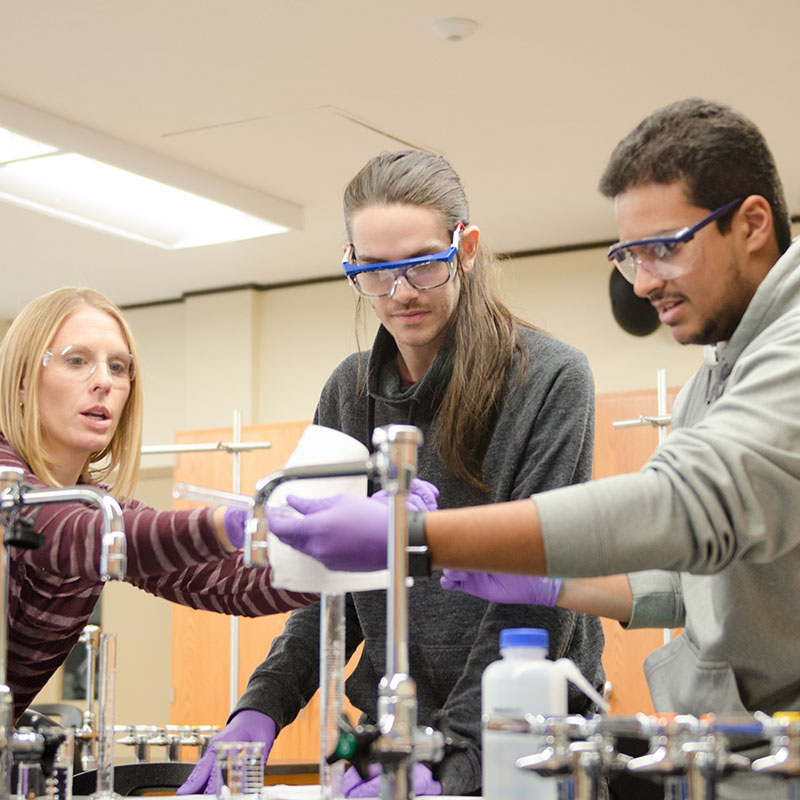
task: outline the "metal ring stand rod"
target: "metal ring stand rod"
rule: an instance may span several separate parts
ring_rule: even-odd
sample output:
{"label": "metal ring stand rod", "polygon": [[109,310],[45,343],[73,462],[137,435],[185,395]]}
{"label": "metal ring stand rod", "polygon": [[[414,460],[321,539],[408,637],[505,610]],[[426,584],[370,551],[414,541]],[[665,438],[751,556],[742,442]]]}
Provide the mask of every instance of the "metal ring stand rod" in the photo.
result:
{"label": "metal ring stand rod", "polygon": [[[270,494],[282,483],[289,480],[365,474],[372,478],[378,477],[389,498],[388,564],[386,672],[379,685],[377,738],[371,745],[372,752],[382,764],[380,796],[384,800],[406,800],[414,797],[413,772],[417,748],[435,750],[427,739],[441,734],[417,730],[417,709],[416,686],[409,673],[408,642],[407,558],[408,528],[406,497],[417,469],[417,452],[422,440],[422,433],[414,426],[390,425],[376,429],[373,433],[374,454],[367,461],[289,468],[268,476],[256,486],[254,511],[256,518],[266,518],[266,507]],[[267,525],[261,525],[259,530],[265,535]]]}
{"label": "metal ring stand rod", "polygon": [[[653,416],[640,415],[636,418],[611,422],[613,427],[621,429],[649,425],[657,428],[659,447],[667,437],[667,428],[671,425],[672,417],[667,411],[667,401],[666,370],[660,368],[657,372],[657,415]],[[672,638],[672,630],[666,627],[663,631],[663,644],[669,643]]]}
{"label": "metal ring stand rod", "polygon": [[[208,502],[215,502],[248,510],[253,506],[252,498],[241,496],[241,453],[272,448],[271,442],[242,442],[242,425],[241,412],[234,409],[233,416],[233,442],[195,443],[141,446],[141,455],[174,454],[185,454],[219,452],[227,453],[233,455],[232,493],[220,492],[211,496],[216,490],[203,489],[187,484],[176,484],[172,496]],[[238,699],[239,645],[240,633],[239,616],[231,616],[230,627],[229,709],[233,709]]]}
{"label": "metal ring stand rod", "polygon": [[[442,734],[428,729],[421,731],[417,729],[416,685],[409,674],[408,647],[407,555],[408,533],[406,497],[417,468],[417,452],[422,440],[422,433],[414,426],[392,425],[376,429],[373,433],[374,455],[364,460],[288,468],[270,474],[257,484],[253,500],[252,516],[245,530],[244,559],[247,566],[267,566],[267,504],[273,491],[285,481],[364,475],[379,479],[389,498],[389,540],[388,545],[389,589],[387,593],[387,634],[386,673],[380,682],[378,706],[378,738],[372,743],[372,751],[382,764],[381,795],[382,800],[406,800],[414,797],[413,768],[418,750],[441,758],[444,740]],[[192,486],[196,498],[201,499],[203,489]]]}
{"label": "metal ring stand rod", "polygon": [[238,442],[226,443],[219,441],[215,443],[193,443],[166,445],[145,445],[141,447],[141,455],[184,454],[218,452],[234,454],[259,450],[270,449],[272,446],[271,442]]}
{"label": "metal ring stand rod", "polygon": [[[238,616],[232,615],[230,619],[230,644],[229,695],[229,711],[233,710],[239,697],[238,686],[240,621]],[[233,411],[233,443],[232,458],[233,462],[232,489],[233,493],[239,494],[241,490],[241,448],[242,426],[241,413],[238,409]]]}

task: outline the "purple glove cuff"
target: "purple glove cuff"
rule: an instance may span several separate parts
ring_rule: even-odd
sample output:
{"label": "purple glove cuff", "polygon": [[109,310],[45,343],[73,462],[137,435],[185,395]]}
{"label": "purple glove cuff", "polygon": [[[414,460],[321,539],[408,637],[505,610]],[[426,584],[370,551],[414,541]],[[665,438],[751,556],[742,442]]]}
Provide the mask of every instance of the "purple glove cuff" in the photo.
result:
{"label": "purple glove cuff", "polygon": [[543,585],[539,605],[553,607],[557,605],[558,600],[563,584],[563,579],[558,578],[556,579],[549,579],[549,585],[546,591]]}
{"label": "purple glove cuff", "polygon": [[[368,766],[369,777],[365,779],[361,778],[356,769],[352,766],[345,771],[343,779],[343,793],[346,798],[379,797],[381,766],[371,762]],[[442,795],[442,784],[434,778],[431,770],[427,765],[420,763],[415,763],[413,769],[414,795]]]}
{"label": "purple glove cuff", "polygon": [[231,507],[227,507],[224,514],[224,524],[225,532],[231,545],[237,549],[241,549],[244,543],[245,531],[245,527],[249,513],[245,510]]}
{"label": "purple glove cuff", "polygon": [[509,604],[528,604],[552,607],[556,605],[563,585],[563,579],[540,576],[494,573],[475,573],[444,568],[440,583],[443,589],[461,591],[494,602]]}

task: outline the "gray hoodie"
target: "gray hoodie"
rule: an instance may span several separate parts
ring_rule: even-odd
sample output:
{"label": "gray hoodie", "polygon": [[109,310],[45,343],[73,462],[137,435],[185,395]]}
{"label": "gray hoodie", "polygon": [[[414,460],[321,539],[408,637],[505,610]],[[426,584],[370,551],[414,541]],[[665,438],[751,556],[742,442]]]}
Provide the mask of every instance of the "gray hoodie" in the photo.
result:
{"label": "gray hoodie", "polygon": [[[439,507],[447,508],[525,498],[535,491],[590,479],[593,436],[593,381],[584,355],[542,332],[519,328],[519,341],[530,363],[521,376],[519,352],[515,357],[506,392],[483,463],[483,473],[489,485],[489,497],[452,475],[435,450],[432,423],[450,374],[451,353],[449,341],[444,343],[427,373],[411,387],[402,386],[397,368],[395,340],[381,327],[371,352],[359,354],[368,371],[368,393],[356,393],[359,353],[349,357],[333,373],[322,392],[315,422],[344,431],[368,445],[374,425],[414,423],[426,437],[419,454],[418,475],[440,488]],[[481,785],[481,724],[480,681],[484,668],[499,657],[499,631],[508,627],[543,627],[550,631],[550,658],[570,657],[597,688],[603,687],[604,675],[601,663],[604,636],[598,618],[561,609],[493,604],[462,593],[441,590],[438,571],[429,579],[417,579],[409,594],[409,658],[411,675],[417,682],[419,724],[432,725],[437,710],[443,710],[450,729],[467,743],[466,751],[450,753],[436,770],[445,794],[477,794]],[[254,708],[274,717],[279,729],[291,722],[318,686],[318,649],[319,609],[317,603],[292,614],[265,662],[256,669],[236,709]],[[364,650],[357,667],[347,681],[346,692],[352,703],[364,712],[364,721],[375,721],[378,683],[385,671],[385,592],[359,592],[347,596],[346,650],[348,658],[363,640]],[[589,713],[592,709],[585,697],[575,690],[570,695],[570,712]]]}
{"label": "gray hoodie", "polygon": [[800,420],[800,241],[795,242],[764,278],[730,340],[705,350],[704,363],[675,400],[673,431],[640,472],[537,496],[550,575],[585,576],[628,572],[635,598],[630,627],[685,627],[684,633],[647,657],[646,672],[655,709],[699,715],[706,712],[731,713],[800,709]]}

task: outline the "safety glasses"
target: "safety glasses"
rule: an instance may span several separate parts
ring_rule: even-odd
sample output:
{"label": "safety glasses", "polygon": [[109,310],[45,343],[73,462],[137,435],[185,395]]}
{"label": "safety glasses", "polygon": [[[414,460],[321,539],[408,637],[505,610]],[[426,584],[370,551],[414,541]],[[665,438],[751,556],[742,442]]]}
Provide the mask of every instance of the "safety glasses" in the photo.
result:
{"label": "safety glasses", "polygon": [[657,236],[618,243],[609,247],[608,258],[632,285],[635,281],[636,269],[640,266],[659,279],[668,280],[679,277],[685,271],[687,264],[678,257],[683,244],[690,242],[700,230],[740,205],[746,198],[737,198],[716,209],[691,227],[685,227],[673,234],[665,236]]}
{"label": "safety glasses", "polygon": [[77,380],[88,380],[95,372],[99,364],[105,364],[109,375],[114,383],[122,385],[132,382],[136,373],[132,354],[123,352],[109,355],[106,359],[100,359],[96,353],[90,348],[78,345],[68,345],[56,353],[46,348],[42,360],[42,366],[51,370],[57,370]]}
{"label": "safety glasses", "polygon": [[457,257],[461,234],[466,227],[460,222],[454,229],[451,246],[442,252],[407,259],[363,265],[355,262],[356,258],[353,243],[347,247],[342,263],[349,281],[356,291],[365,297],[380,297],[393,295],[400,280],[404,278],[410,286],[419,291],[427,291],[443,285],[450,280],[456,269]]}

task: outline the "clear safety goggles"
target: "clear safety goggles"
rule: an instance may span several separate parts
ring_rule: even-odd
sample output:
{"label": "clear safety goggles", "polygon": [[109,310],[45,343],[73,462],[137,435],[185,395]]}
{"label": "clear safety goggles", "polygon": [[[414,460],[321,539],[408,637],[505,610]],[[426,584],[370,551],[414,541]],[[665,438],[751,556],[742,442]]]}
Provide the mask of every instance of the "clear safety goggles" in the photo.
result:
{"label": "clear safety goggles", "polygon": [[129,383],[135,378],[134,362],[132,354],[123,352],[109,355],[106,359],[99,359],[92,349],[81,346],[69,345],[55,353],[48,349],[44,352],[42,364],[45,368],[56,369],[79,380],[88,380],[94,373],[100,363],[104,363],[113,382],[118,383]]}
{"label": "clear safety goggles", "polygon": [[637,267],[641,267],[657,278],[667,280],[679,277],[686,269],[687,264],[679,259],[678,255],[682,245],[691,241],[698,231],[724,215],[742,203],[745,198],[737,198],[716,209],[694,225],[685,227],[670,235],[649,237],[637,240],[623,242],[612,245],[608,251],[608,258],[632,285],[635,281]]}
{"label": "clear safety goggles", "polygon": [[393,296],[400,279],[404,279],[414,290],[425,291],[442,286],[450,280],[455,272],[461,234],[465,228],[464,223],[459,223],[454,230],[451,247],[441,252],[407,259],[363,265],[355,262],[355,251],[352,242],[346,249],[342,263],[349,281],[356,291],[367,297]]}

